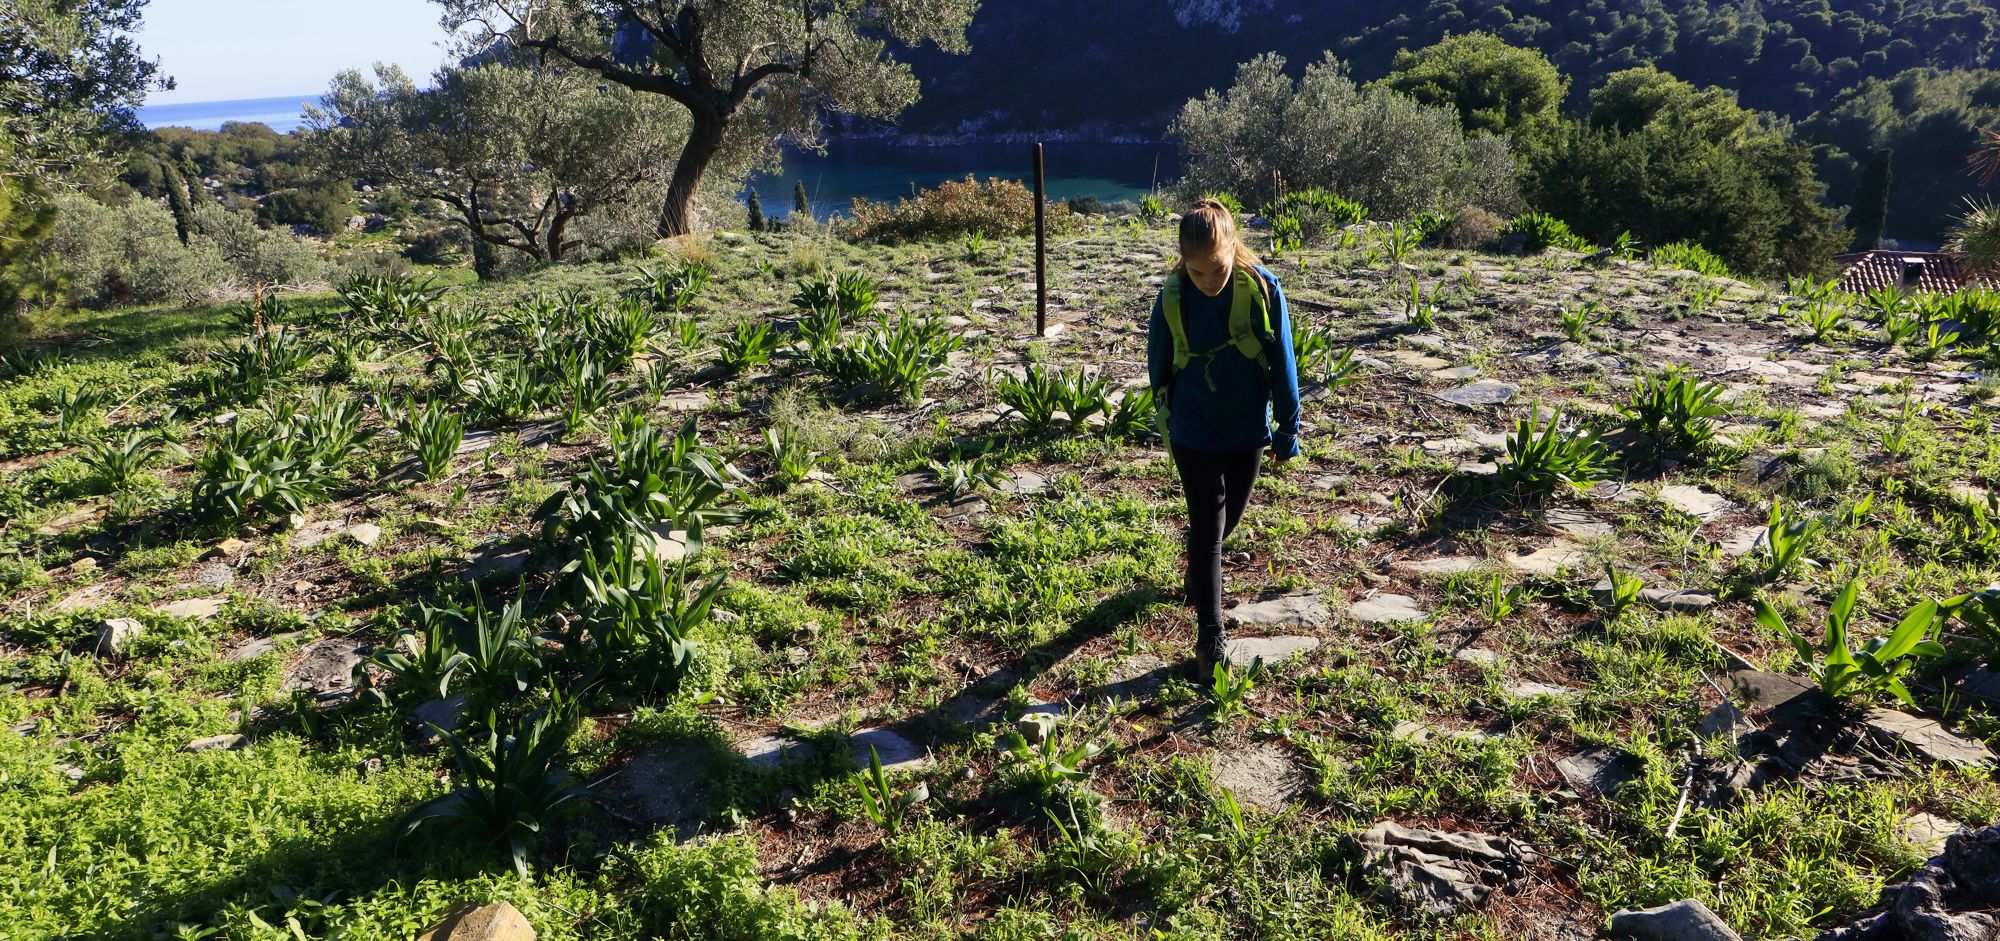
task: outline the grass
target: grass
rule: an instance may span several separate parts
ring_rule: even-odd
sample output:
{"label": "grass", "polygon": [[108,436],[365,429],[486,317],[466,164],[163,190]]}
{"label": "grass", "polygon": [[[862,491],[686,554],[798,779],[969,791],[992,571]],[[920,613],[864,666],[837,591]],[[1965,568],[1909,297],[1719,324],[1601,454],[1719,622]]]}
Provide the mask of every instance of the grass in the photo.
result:
{"label": "grass", "polygon": [[[2000,814],[2000,789],[1982,775],[1933,769],[1869,783],[1786,782],[1735,808],[1689,810],[1668,838],[1687,756],[1717,748],[1694,734],[1726,666],[1717,645],[1798,673],[1791,647],[1730,602],[1696,615],[1634,607],[1608,620],[1586,592],[1605,559],[1655,585],[1770,598],[1788,621],[1813,624],[1839,586],[1860,577],[1869,613],[1978,588],[2000,559],[2000,520],[1973,492],[2000,486],[2000,454],[1981,389],[1942,394],[1900,372],[1959,369],[1963,348],[1846,360],[1832,347],[1770,347],[1798,330],[1769,298],[1695,273],[1407,249],[1434,289],[1444,360],[1523,387],[1505,407],[1461,412],[1419,394],[1451,387],[1398,345],[1409,282],[1380,267],[1381,246],[1303,247],[1276,264],[1297,320],[1360,363],[1338,395],[1309,401],[1305,458],[1267,478],[1229,549],[1232,598],[1304,590],[1339,609],[1378,592],[1413,595],[1427,621],[1309,627],[1320,648],[1266,670],[1217,723],[1212,694],[1178,676],[1194,627],[1180,604],[1181,493],[1158,443],[1003,417],[995,369],[1096,370],[1111,397],[1142,372],[1144,316],[1173,241],[1168,227],[1112,225],[1076,232],[1052,258],[1061,338],[1032,341],[1026,240],[875,247],[804,236],[717,236],[696,251],[715,271],[686,321],[659,322],[637,366],[614,366],[600,428],[635,406],[670,433],[698,399],[700,438],[743,474],[725,501],[742,519],[706,533],[698,575],[725,578],[692,672],[673,694],[592,682],[579,647],[545,647],[516,712],[569,696],[583,708],[560,762],[601,797],[602,812],[550,821],[527,852],[530,879],[462,828],[404,834],[404,814],[451,789],[449,751],[425,740],[400,706],[311,702],[284,688],[289,665],[320,641],[383,644],[423,603],[473,602],[463,573],[508,549],[529,550],[529,563],[485,580],[487,604],[522,603],[526,635],[557,636],[581,613],[560,546],[538,538],[534,510],[607,448],[601,431],[561,435],[561,395],[516,422],[464,411],[465,447],[421,480],[377,400],[464,404],[426,354],[391,334],[344,379],[323,351],[261,401],[213,401],[201,380],[241,327],[230,309],[127,310],[66,317],[45,342],[57,361],[0,387],[0,727],[0,846],[0,920],[10,937],[413,937],[456,900],[511,900],[545,938],[1520,937],[1556,913],[1587,930],[1616,908],[1699,896],[1748,938],[1807,935],[1859,910],[1920,860],[1898,835],[1903,815],[1922,810],[1981,825]],[[323,384],[344,387],[380,433],[344,462],[304,518],[205,519],[189,510],[192,460],[171,451],[112,488],[81,449],[144,427],[199,454],[229,411],[248,421]],[[780,345],[767,366],[706,372],[720,343],[790,311],[798,278],[821,269],[872,276],[881,300],[949,325],[965,344],[914,401],[860,398]],[[1616,444],[1632,373],[1677,364],[1721,384],[1714,439],[1689,435],[1675,455],[1612,453],[1612,480],[1535,503],[1458,465],[1496,458],[1490,436],[1540,409]],[[1537,849],[1531,878],[1484,910],[1440,925],[1407,922],[1346,864],[1342,837],[1386,817],[1408,825],[1504,833]],[[996,746],[1023,709],[1072,698],[1104,747],[1050,798],[1022,785]],[[931,751],[935,765],[886,770],[877,790],[928,789],[888,833],[869,819],[843,736],[887,723]],[[1486,603],[1497,565],[1553,542],[1532,520],[1560,507],[1615,524],[1568,577],[1527,573],[1503,617]],[[447,301],[497,312],[572,290],[611,297],[631,269],[578,264],[495,285],[456,281]],[[1827,524],[1782,586],[1756,584],[1764,556],[1723,553],[1730,532],[1763,524],[1772,501]],[[981,511],[965,516],[934,491],[935,468],[971,455],[1048,481],[1038,493],[976,487]],[[1939,695],[1938,672],[1993,653],[1954,641],[1953,658],[1911,671],[1920,709],[1974,735],[2000,735],[1988,708]],[[1622,366],[1519,360],[1553,336],[1552,310],[1586,299],[1603,307],[1586,345]],[[1583,747],[1614,747],[1642,772],[1611,798],[1575,794],[1551,769]],[[1291,761],[1301,787],[1277,804],[1254,804],[1221,755],[1274,746]],[[1707,521],[1620,499],[1670,483],[1703,488],[1731,501]],[[474,360],[538,355],[526,333],[490,315],[465,338]],[[775,767],[750,763],[738,744],[785,730],[819,748]],[[291,305],[308,343],[349,327],[330,296]],[[62,442],[56,403],[86,388],[104,393],[103,412]],[[116,616],[143,624],[121,660],[91,655],[98,626]],[[768,430],[820,463],[780,486]],[[635,787],[663,755],[692,791],[667,798]],[[1398,562],[1468,554],[1479,567],[1462,574],[1411,574]],[[214,619],[171,618],[156,604],[227,598]],[[1738,476],[1750,453],[1783,459],[1774,479]],[[188,752],[192,740],[243,732],[247,747]],[[1564,696],[1515,695],[1520,680],[1566,687]],[[382,528],[373,546],[345,534],[359,521]],[[276,640],[263,656],[231,658],[259,638]],[[1464,647],[1493,651],[1492,665],[1453,656]],[[320,521],[335,535],[302,547]]]}

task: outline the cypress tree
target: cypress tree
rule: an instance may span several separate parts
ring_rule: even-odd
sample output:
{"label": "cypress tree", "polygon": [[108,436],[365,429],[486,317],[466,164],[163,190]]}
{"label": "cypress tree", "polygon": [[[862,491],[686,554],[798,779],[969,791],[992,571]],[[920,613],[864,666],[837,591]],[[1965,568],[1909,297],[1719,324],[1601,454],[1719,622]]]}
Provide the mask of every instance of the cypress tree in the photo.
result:
{"label": "cypress tree", "polygon": [[1857,193],[1852,217],[1855,234],[1853,250],[1863,251],[1879,248],[1883,242],[1890,203],[1890,190],[1893,178],[1891,150],[1885,149],[1874,153],[1865,166]]}
{"label": "cypress tree", "polygon": [[795,184],[793,212],[805,215],[809,217],[811,213],[811,208],[802,179]]}
{"label": "cypress tree", "polygon": [[764,231],[766,227],[766,220],[757,191],[751,187],[748,197],[748,226],[751,231]]}
{"label": "cypress tree", "polygon": [[192,228],[192,213],[187,182],[174,162],[162,160],[161,165],[164,171],[166,193],[170,211],[174,219],[177,236],[183,245],[188,244]]}

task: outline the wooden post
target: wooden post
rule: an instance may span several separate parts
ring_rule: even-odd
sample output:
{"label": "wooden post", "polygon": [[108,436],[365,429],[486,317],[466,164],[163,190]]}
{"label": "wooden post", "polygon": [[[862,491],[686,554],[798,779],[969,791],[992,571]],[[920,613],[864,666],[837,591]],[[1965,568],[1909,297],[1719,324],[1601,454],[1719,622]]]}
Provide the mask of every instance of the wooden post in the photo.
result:
{"label": "wooden post", "polygon": [[1035,201],[1037,323],[1036,336],[1047,336],[1046,238],[1044,209],[1045,197],[1043,144],[1038,142],[1033,145],[1033,185]]}

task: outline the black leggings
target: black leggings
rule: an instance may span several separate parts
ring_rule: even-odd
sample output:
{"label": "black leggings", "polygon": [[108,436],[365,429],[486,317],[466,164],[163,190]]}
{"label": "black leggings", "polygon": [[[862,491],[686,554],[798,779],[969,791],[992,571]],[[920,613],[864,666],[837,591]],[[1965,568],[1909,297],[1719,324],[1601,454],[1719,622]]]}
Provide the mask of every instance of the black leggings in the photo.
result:
{"label": "black leggings", "polygon": [[1171,450],[1187,497],[1189,522],[1186,540],[1187,563],[1186,586],[1188,601],[1196,609],[1200,645],[1219,642],[1221,631],[1221,542],[1232,532],[1241,519],[1259,471],[1263,449],[1223,455],[1205,453],[1176,446]]}

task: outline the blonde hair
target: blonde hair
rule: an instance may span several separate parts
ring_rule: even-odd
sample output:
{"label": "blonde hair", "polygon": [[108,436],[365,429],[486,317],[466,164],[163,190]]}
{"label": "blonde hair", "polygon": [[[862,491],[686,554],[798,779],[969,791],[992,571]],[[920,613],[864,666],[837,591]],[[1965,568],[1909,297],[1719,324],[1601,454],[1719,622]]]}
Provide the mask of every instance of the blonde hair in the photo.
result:
{"label": "blonde hair", "polygon": [[[1213,198],[1205,198],[1198,201],[1181,216],[1178,229],[1178,245],[1180,256],[1174,263],[1173,272],[1182,275],[1186,274],[1186,259],[1192,255],[1219,256],[1228,254],[1234,267],[1253,268],[1261,266],[1262,262],[1249,248],[1239,235],[1232,215],[1226,206]],[[1260,276],[1254,280],[1268,302],[1269,288]]]}

